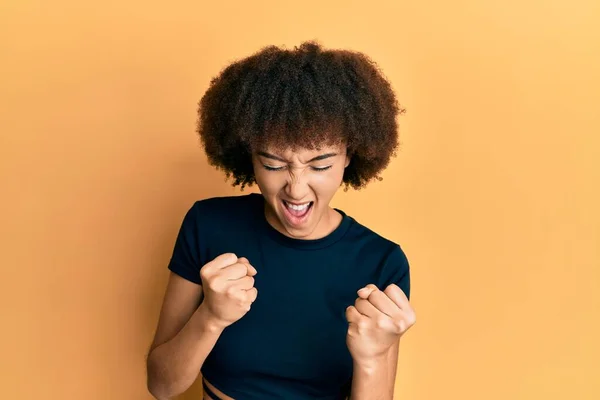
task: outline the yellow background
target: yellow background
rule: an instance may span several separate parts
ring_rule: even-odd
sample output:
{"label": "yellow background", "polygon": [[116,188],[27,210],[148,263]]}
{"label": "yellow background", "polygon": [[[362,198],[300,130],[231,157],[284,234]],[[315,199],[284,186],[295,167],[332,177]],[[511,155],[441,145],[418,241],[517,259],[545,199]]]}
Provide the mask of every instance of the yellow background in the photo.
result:
{"label": "yellow background", "polygon": [[[268,1],[236,2],[60,1],[3,0],[0,7],[0,168],[1,173],[0,392],[5,399],[150,399],[145,388],[144,356],[154,331],[168,271],[166,267],[182,216],[196,198],[238,193],[206,164],[195,134],[196,103],[215,74],[228,63],[268,44],[294,46],[308,39],[318,39],[327,47],[344,47],[364,51],[377,61],[392,83],[408,113],[400,119],[402,148],[381,181],[360,192],[340,193],[333,204],[403,246],[411,262],[417,323],[402,342],[396,393],[398,399],[600,399],[600,33],[600,2],[594,0],[478,1]],[[196,384],[182,399],[199,399],[200,387]]]}

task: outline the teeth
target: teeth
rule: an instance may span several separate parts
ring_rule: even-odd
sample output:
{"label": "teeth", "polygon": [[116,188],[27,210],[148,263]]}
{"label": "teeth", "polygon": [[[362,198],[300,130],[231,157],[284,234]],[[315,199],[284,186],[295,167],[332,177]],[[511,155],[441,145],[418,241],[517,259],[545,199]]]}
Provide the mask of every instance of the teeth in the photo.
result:
{"label": "teeth", "polygon": [[311,202],[300,205],[294,205],[286,202],[286,206],[291,209],[298,211],[301,211],[306,209],[310,204],[310,203]]}

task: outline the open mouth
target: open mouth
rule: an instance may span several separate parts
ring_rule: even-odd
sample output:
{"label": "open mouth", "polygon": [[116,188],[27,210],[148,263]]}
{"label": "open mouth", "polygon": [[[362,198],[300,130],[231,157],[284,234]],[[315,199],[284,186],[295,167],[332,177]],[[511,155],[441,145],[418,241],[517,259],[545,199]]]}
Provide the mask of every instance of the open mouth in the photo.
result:
{"label": "open mouth", "polygon": [[313,207],[314,202],[312,201],[300,204],[296,203],[292,203],[282,200],[285,215],[286,219],[290,225],[300,225],[306,221]]}

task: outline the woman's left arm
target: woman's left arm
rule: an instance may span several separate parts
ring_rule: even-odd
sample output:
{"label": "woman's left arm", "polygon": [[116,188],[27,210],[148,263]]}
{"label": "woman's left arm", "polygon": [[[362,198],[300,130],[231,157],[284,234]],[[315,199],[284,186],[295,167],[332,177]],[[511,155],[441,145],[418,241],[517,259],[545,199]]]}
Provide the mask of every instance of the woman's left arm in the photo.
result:
{"label": "woman's left arm", "polygon": [[353,375],[350,400],[392,400],[396,375],[400,338],[416,321],[415,313],[401,289],[395,285],[388,286],[385,291],[381,291],[374,285],[369,285],[359,291],[355,305],[347,308],[346,314],[349,324],[347,336],[347,344],[353,359]]}
{"label": "woman's left arm", "polygon": [[398,343],[396,343],[384,356],[378,359],[373,359],[371,363],[367,363],[359,364],[355,362],[353,369],[353,376],[350,400],[393,400],[398,356]]}

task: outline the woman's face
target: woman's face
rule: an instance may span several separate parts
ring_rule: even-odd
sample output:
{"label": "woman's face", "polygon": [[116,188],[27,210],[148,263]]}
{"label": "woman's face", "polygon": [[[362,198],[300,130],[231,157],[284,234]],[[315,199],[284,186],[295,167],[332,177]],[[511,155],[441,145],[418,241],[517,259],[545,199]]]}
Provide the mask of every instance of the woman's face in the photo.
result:
{"label": "woman's face", "polygon": [[316,150],[300,149],[294,150],[279,150],[267,148],[253,152],[252,158],[256,181],[268,205],[266,212],[267,219],[277,230],[290,237],[304,239],[316,239],[328,234],[339,220],[335,220],[336,212],[329,207],[329,203],[341,185],[345,169],[349,162],[345,146],[326,146]]}

